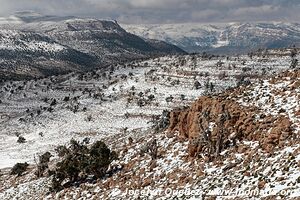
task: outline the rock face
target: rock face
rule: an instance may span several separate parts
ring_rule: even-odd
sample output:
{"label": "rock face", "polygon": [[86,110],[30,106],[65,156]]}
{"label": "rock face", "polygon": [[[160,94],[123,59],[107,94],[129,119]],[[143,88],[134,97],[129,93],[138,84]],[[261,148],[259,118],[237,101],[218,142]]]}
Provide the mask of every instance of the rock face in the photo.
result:
{"label": "rock face", "polygon": [[[288,115],[284,114],[285,110],[282,108],[277,108],[278,115],[267,115],[261,112],[260,108],[253,106],[243,106],[237,102],[237,98],[242,96],[244,91],[250,88],[238,88],[232,91],[228,91],[222,95],[208,96],[201,97],[186,110],[175,110],[170,113],[170,124],[168,128],[169,135],[173,135],[178,134],[179,138],[189,139],[189,156],[193,157],[202,154],[206,155],[210,158],[217,157],[221,151],[231,146],[236,146],[237,142],[245,140],[250,141],[259,141],[260,146],[266,151],[271,152],[276,147],[284,147],[287,138],[291,137],[293,134],[292,122]],[[293,86],[297,85],[299,71],[283,75],[293,79],[290,88],[296,88]],[[270,81],[275,82],[283,79],[281,77]],[[280,92],[281,97],[286,93]],[[274,101],[275,97],[269,98]]]}
{"label": "rock face", "polygon": [[179,137],[188,138],[190,142],[189,147],[189,156],[196,156],[198,152],[205,153],[208,155],[218,155],[222,149],[224,149],[228,146],[234,144],[236,139],[239,139],[246,136],[250,137],[251,133],[255,132],[256,127],[253,119],[254,111],[248,110],[244,110],[235,102],[222,97],[211,97],[205,96],[198,99],[188,110],[172,112],[170,116],[170,125],[168,131],[172,133],[179,132]]}

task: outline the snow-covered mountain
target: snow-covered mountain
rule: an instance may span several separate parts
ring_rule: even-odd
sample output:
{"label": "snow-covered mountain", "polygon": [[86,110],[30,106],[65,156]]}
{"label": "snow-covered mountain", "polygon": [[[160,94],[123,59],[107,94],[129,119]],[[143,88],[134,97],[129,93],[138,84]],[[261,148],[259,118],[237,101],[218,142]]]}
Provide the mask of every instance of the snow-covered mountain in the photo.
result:
{"label": "snow-covered mountain", "polygon": [[45,16],[30,12],[22,12],[8,18],[0,18],[0,78],[5,79],[13,78],[16,79],[30,77],[37,77],[71,71],[79,71],[106,66],[108,64],[152,56],[173,53],[185,53],[176,46],[159,41],[155,42],[145,40],[137,36],[127,32],[115,21],[92,19],[78,19],[70,17],[65,17]]}
{"label": "snow-covered mountain", "polygon": [[18,30],[0,30],[0,79],[20,79],[30,77],[38,77],[42,76],[69,72],[75,70],[81,70],[85,68],[91,68],[96,65],[97,61],[96,58],[88,54],[74,49],[60,43],[43,34],[33,32]]}
{"label": "snow-covered mountain", "polygon": [[177,24],[169,24],[159,25],[155,24],[141,25],[122,25],[127,31],[145,38],[156,39],[160,39],[175,45],[189,52],[204,52],[202,51],[218,53],[235,53],[248,52],[260,48],[275,48],[288,47],[292,45],[300,46],[300,24],[296,23],[274,22],[268,22],[264,23],[235,23],[197,24],[193,23]]}

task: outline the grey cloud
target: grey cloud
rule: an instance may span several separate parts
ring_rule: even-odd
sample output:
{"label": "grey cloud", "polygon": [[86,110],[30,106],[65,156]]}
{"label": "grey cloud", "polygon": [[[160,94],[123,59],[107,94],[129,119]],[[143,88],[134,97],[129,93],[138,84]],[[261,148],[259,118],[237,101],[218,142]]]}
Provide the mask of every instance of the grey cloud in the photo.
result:
{"label": "grey cloud", "polygon": [[0,16],[8,15],[21,10],[31,10],[39,12],[43,14],[60,15],[68,15],[92,17],[111,19],[116,19],[124,23],[169,23],[192,22],[219,22],[242,21],[261,21],[280,20],[295,21],[300,18],[299,10],[300,4],[300,0],[21,0],[0,0]]}

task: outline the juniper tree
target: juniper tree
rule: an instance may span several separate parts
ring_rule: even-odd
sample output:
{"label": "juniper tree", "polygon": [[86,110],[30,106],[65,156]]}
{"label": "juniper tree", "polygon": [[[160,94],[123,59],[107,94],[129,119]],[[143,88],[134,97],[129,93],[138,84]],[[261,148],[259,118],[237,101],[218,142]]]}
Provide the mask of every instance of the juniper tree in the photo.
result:
{"label": "juniper tree", "polygon": [[10,174],[13,175],[21,176],[27,169],[27,168],[29,165],[29,164],[25,162],[26,163],[19,163],[15,164],[11,170]]}
{"label": "juniper tree", "polygon": [[[95,179],[103,177],[106,173],[109,165],[113,160],[117,159],[117,154],[109,149],[104,142],[100,141],[95,142],[89,149],[85,144],[82,144],[75,140],[70,140],[70,147],[61,147],[64,151],[65,155],[63,157],[62,161],[56,164],[56,166],[53,177],[52,182],[52,186],[51,191],[58,191],[62,189],[62,188],[71,184],[79,183],[86,180],[88,175],[92,175]],[[65,180],[69,180],[69,184],[62,184]]]}

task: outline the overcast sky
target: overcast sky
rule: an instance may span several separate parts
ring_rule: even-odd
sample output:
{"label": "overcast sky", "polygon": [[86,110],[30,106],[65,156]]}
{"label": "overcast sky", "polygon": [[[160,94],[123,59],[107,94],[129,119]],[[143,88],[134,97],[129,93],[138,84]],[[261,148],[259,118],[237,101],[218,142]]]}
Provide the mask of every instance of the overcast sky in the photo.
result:
{"label": "overcast sky", "polygon": [[122,23],[165,23],[200,22],[222,22],[245,21],[298,21],[300,18],[300,0],[0,0],[0,16],[7,16],[17,11],[21,11],[28,10],[38,12],[44,14],[65,16],[68,15],[86,17],[93,17],[105,19],[115,19]]}

